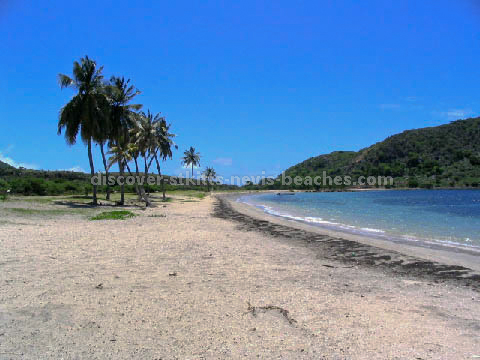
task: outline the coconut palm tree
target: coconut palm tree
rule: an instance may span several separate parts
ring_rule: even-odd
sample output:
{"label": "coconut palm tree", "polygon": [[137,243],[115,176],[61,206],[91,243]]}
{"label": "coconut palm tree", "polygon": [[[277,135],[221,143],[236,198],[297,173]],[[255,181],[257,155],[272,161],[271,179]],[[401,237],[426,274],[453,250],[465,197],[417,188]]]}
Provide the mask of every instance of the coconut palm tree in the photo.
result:
{"label": "coconut palm tree", "polygon": [[138,117],[134,127],[131,131],[132,137],[132,142],[135,143],[139,151],[140,156],[144,157],[144,168],[145,176],[147,176],[153,157],[153,152],[155,151],[157,140],[156,138],[157,134],[157,128],[159,125],[159,113],[154,117],[152,113],[147,109],[147,113],[141,112]]}
{"label": "coconut palm tree", "polygon": [[215,170],[211,167],[207,167],[205,171],[203,173],[204,178],[206,179],[208,192],[210,192],[210,182],[216,179],[216,174]]}
{"label": "coconut palm tree", "polygon": [[[172,147],[178,150],[178,146],[174,143],[173,138],[177,136],[169,132],[171,124],[167,124],[165,117],[159,117],[160,113],[155,117],[156,125],[156,131],[155,144],[153,154],[157,167],[158,175],[161,176],[161,170],[160,166],[159,157],[164,161],[168,159],[172,159],[173,154],[172,151]],[[165,180],[162,176],[161,182],[162,186],[163,200],[166,200],[165,184]]]}
{"label": "coconut palm tree", "polygon": [[142,108],[142,104],[130,104],[134,97],[142,93],[132,85],[130,83],[130,79],[125,80],[125,77],[120,77],[112,76],[109,82],[104,89],[106,95],[110,103],[111,109],[111,136],[114,140],[122,136],[128,138],[128,131],[134,126],[136,112]]}
{"label": "coconut palm tree", "polygon": [[196,152],[195,148],[191,147],[189,149],[184,152],[184,156],[182,159],[182,165],[187,166],[191,166],[192,170],[191,175],[192,173],[192,179],[194,178],[193,174],[193,170],[194,166],[200,166],[200,153]]}
{"label": "coconut palm tree", "polygon": [[116,164],[121,164],[123,169],[126,167],[130,175],[133,176],[130,168],[128,164],[132,159],[132,154],[137,150],[134,144],[123,142],[125,141],[120,141],[118,145],[113,145],[107,153],[112,156],[109,157],[108,167],[110,168],[113,164],[118,163]]}
{"label": "coconut palm tree", "polygon": [[125,184],[124,171],[126,167],[131,176],[133,176],[130,168],[128,164],[132,159],[132,154],[136,149],[134,144],[128,143],[124,137],[119,137],[116,142],[116,146],[112,144],[108,153],[110,155],[108,165],[108,170],[112,167],[114,163],[118,164],[120,175],[123,179],[121,186],[121,196],[120,200],[119,205],[124,205],[125,201],[124,193],[125,194],[124,188]]}
{"label": "coconut palm tree", "polygon": [[[110,126],[108,138],[110,147],[125,147],[130,140],[130,131],[134,126],[136,112],[143,107],[139,104],[130,104],[134,97],[140,94],[140,91],[130,84],[130,79],[126,80],[122,77],[111,76],[109,83],[105,86],[104,90],[110,105]],[[125,163],[118,161],[120,175],[124,175]],[[124,187],[122,184],[121,189],[121,196],[120,205],[124,205]]]}
{"label": "coconut palm tree", "polygon": [[[92,178],[95,173],[92,152],[92,141],[94,141],[94,135],[101,133],[103,126],[107,120],[105,111],[108,107],[108,103],[105,95],[102,90],[102,83],[103,77],[102,73],[103,67],[98,67],[95,61],[85,56],[85,58],[81,58],[79,62],[75,61],[73,65],[73,76],[71,77],[59,73],[58,78],[61,88],[72,88],[78,92],[61,110],[59,115],[58,130],[59,136],[65,129],[65,137],[67,144],[72,145],[76,143],[78,133],[80,133],[82,141],[87,145],[89,162]],[[97,186],[93,184],[93,204],[97,206]]]}
{"label": "coconut palm tree", "polygon": [[[136,115],[136,120],[133,127],[130,131],[131,141],[135,145],[137,150],[132,154],[135,165],[137,179],[140,179],[140,172],[138,162],[139,158],[143,157],[144,161],[144,178],[146,179],[150,165],[153,160],[153,154],[156,142],[156,131],[155,129],[157,125],[152,114],[148,110],[147,113],[142,112]],[[146,202],[147,206],[152,205],[151,202],[145,192],[143,183],[137,183],[137,192],[139,196],[139,200],[143,199]]]}

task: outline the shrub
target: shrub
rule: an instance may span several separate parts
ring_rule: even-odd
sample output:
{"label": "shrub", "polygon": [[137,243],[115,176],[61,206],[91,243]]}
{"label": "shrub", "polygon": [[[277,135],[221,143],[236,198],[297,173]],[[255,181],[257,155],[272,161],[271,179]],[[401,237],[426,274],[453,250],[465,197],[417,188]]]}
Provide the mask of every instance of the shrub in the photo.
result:
{"label": "shrub", "polygon": [[7,194],[8,189],[9,191],[9,185],[5,180],[1,179],[0,180],[0,200],[6,200]]}
{"label": "shrub", "polygon": [[414,178],[410,178],[408,181],[408,187],[411,188],[415,188],[419,186],[418,180]]}
{"label": "shrub", "polygon": [[91,218],[90,220],[124,220],[135,216],[135,214],[129,211],[124,210],[121,210],[117,211],[111,211],[103,212]]}

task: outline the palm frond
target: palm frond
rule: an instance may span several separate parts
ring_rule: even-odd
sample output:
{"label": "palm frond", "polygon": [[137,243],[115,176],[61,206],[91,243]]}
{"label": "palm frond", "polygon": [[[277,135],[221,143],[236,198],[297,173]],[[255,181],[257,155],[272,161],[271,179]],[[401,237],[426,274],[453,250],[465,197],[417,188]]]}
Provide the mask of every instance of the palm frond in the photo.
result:
{"label": "palm frond", "polygon": [[58,82],[60,86],[62,89],[65,88],[75,86],[75,81],[71,78],[68,76],[64,74],[58,74],[57,79],[58,77]]}
{"label": "palm frond", "polygon": [[72,145],[76,143],[76,138],[81,126],[81,116],[78,115],[82,112],[83,105],[81,96],[77,95],[72,98],[72,100],[65,105],[60,111],[59,117],[58,128],[57,132],[59,136],[65,128],[65,137],[67,144]]}

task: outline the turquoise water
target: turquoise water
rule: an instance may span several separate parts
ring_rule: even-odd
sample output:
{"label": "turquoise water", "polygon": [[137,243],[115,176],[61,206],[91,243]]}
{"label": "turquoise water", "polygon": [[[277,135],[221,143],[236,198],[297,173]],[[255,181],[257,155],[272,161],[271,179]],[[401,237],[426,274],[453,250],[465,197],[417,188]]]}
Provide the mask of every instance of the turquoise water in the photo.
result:
{"label": "turquoise water", "polygon": [[480,190],[429,190],[395,191],[386,191],[343,192],[321,193],[301,193],[279,196],[273,193],[243,196],[238,200],[261,208],[270,214],[326,228],[396,241],[404,241],[415,242],[419,245],[436,245],[469,249],[475,251],[480,251]]}

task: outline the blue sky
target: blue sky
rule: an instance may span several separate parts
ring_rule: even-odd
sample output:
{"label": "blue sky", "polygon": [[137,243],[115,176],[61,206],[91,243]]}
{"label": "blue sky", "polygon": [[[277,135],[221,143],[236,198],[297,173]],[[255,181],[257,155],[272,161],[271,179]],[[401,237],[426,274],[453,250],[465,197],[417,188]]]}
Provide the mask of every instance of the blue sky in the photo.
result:
{"label": "blue sky", "polygon": [[[105,67],[105,76],[122,75],[129,78],[142,92],[138,99],[146,108],[166,116],[178,138],[179,151],[164,166],[167,173],[176,175],[181,171],[180,156],[188,146],[195,146],[202,155],[202,166],[214,166],[220,175],[276,175],[288,167],[309,157],[337,150],[357,150],[407,129],[438,125],[452,120],[474,116],[480,111],[479,64],[480,7],[474,0],[400,1],[159,1],[44,1],[2,0],[0,8],[0,160],[42,169],[89,169],[86,150],[81,141],[70,148],[56,132],[59,110],[74,93],[59,88],[56,77],[59,72],[71,74],[72,62],[87,54]],[[100,170],[101,162],[98,156],[95,164]]]}

